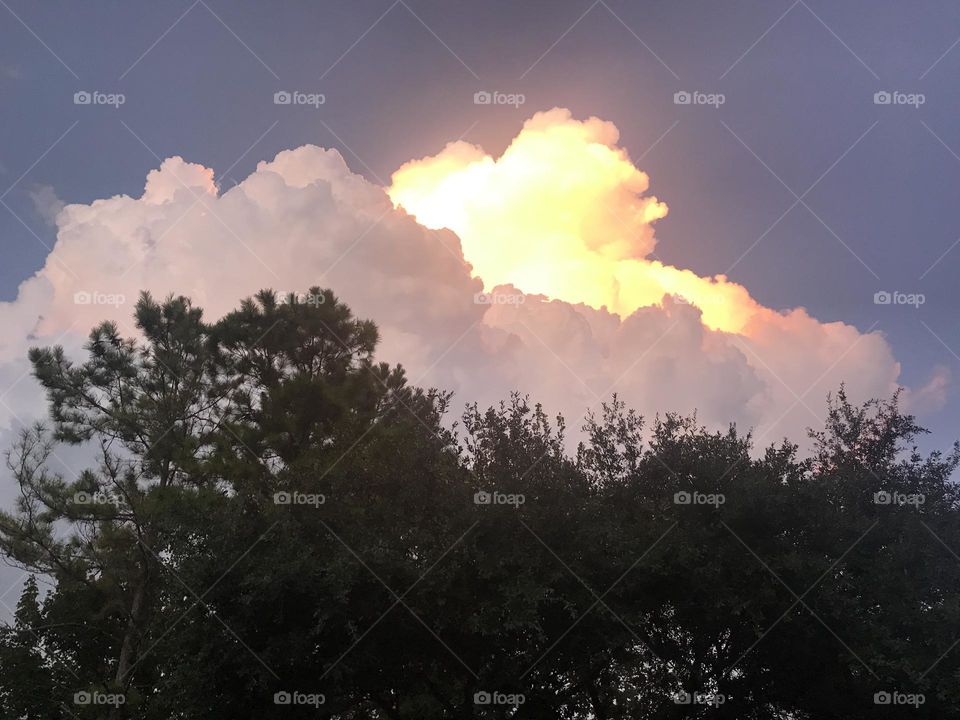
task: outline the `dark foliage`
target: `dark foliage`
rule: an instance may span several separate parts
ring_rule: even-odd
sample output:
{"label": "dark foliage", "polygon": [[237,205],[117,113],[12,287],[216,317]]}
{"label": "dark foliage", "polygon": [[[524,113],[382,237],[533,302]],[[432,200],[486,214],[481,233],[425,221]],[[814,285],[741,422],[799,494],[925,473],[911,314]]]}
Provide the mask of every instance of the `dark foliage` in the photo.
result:
{"label": "dark foliage", "polygon": [[[564,424],[520,396],[487,411],[469,405],[460,423],[444,423],[450,395],[408,386],[403,370],[374,362],[377,329],[355,317],[331,292],[313,288],[305,299],[263,292],[214,324],[186,299],[142,296],[135,311],[140,340],[122,338],[109,322],[92,330],[84,364],[71,363],[60,348],[34,349],[30,360],[50,399],[50,426],[26,429],[8,459],[21,491],[16,507],[0,515],[0,546],[9,559],[51,585],[45,596],[31,576],[11,626],[0,633],[0,715],[4,718],[125,718],[203,720],[258,718],[412,719],[451,718],[736,718],[740,720],[960,717],[960,498],[951,478],[959,451],[922,457],[913,446],[920,429],[893,398],[857,407],[839,390],[808,458],[787,442],[757,454],[748,434],[707,431],[693,419],[666,414],[648,425],[616,399],[588,422],[578,452],[569,453]],[[47,465],[59,442],[88,444],[98,450],[98,462],[71,483]]]}

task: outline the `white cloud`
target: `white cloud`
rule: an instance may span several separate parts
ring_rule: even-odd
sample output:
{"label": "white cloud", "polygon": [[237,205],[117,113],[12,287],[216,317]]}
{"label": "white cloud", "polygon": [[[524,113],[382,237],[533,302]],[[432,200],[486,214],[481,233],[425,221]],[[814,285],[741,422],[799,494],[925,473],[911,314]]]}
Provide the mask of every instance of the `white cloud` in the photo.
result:
{"label": "white cloud", "polygon": [[[551,412],[563,411],[573,428],[587,409],[614,392],[646,415],[665,410],[697,411],[704,422],[722,428],[729,420],[758,428],[768,442],[787,434],[801,440],[805,426],[820,425],[824,395],[845,380],[853,398],[889,395],[896,387],[900,368],[883,336],[840,323],[819,323],[800,308],[784,314],[752,305],[749,332],[724,332],[706,326],[697,307],[668,298],[622,317],[603,309],[529,294],[520,302],[477,304],[474,298],[484,287],[462,255],[460,239],[452,231],[427,229],[393,205],[384,190],[350,171],[338,152],[305,145],[261,164],[242,182],[221,194],[211,170],[172,157],[150,173],[141,197],[118,196],[64,207],[56,214],[57,242],[43,269],[21,285],[16,301],[0,304],[0,388],[20,380],[0,404],[0,427],[42,416],[43,404],[23,358],[29,345],[58,342],[77,350],[91,325],[109,317],[130,333],[132,304],[140,290],[190,295],[214,319],[262,287],[302,291],[314,284],[330,287],[361,316],[375,319],[382,331],[381,359],[404,364],[412,381],[455,390],[459,402],[495,403],[513,390],[528,392]],[[919,404],[934,407],[946,393],[946,375],[939,375],[916,394]],[[75,304],[77,292],[125,300],[117,304]],[[503,286],[495,292],[514,295],[524,290]],[[639,193],[646,187],[635,176],[628,179]],[[618,256],[637,263],[636,253],[618,251]],[[742,288],[727,282],[731,292],[750,298]],[[643,237],[645,250],[652,247],[652,233]],[[607,127],[604,142],[617,142]],[[632,203],[619,187],[613,191]]]}

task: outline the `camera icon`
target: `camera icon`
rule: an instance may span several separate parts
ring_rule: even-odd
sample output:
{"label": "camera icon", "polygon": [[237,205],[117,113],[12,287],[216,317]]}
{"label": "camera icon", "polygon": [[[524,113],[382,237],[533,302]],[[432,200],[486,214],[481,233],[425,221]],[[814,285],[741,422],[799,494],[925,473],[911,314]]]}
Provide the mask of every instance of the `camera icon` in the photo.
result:
{"label": "camera icon", "polygon": [[479,491],[474,494],[474,503],[477,505],[490,505],[492,502],[492,494],[488,492],[484,491]]}
{"label": "camera icon", "polygon": [[673,98],[674,104],[679,105],[687,105],[691,104],[692,100],[692,94],[686,91],[679,91],[674,94]]}
{"label": "camera icon", "polygon": [[492,703],[492,697],[490,693],[486,691],[479,691],[474,694],[474,703],[477,705],[488,705]]}
{"label": "camera icon", "polygon": [[892,296],[890,292],[884,291],[879,291],[874,294],[873,299],[874,304],[879,305],[887,305],[891,304],[892,300]]}
{"label": "camera icon", "polygon": [[88,504],[92,502],[93,498],[91,494],[85,491],[80,491],[74,494],[73,499],[74,503],[79,504]]}
{"label": "camera icon", "polygon": [[691,504],[692,496],[689,492],[685,491],[681,491],[674,494],[674,504],[681,505],[687,505]]}
{"label": "camera icon", "polygon": [[287,492],[278,492],[273,494],[274,503],[277,505],[290,505],[292,502],[292,497],[291,493]]}
{"label": "camera icon", "polygon": [[892,503],[893,497],[889,492],[885,491],[881,491],[874,493],[873,498],[875,504],[882,505],[888,505]]}
{"label": "camera icon", "polygon": [[873,101],[875,105],[890,105],[892,102],[892,96],[890,92],[884,91],[879,91],[875,93],[874,92]]}
{"label": "camera icon", "polygon": [[84,691],[80,691],[75,693],[73,697],[73,701],[75,705],[89,705],[92,701],[92,697],[90,692]]}
{"label": "camera icon", "polygon": [[473,100],[475,105],[488,105],[492,104],[493,98],[491,93],[487,91],[479,91],[474,94]]}
{"label": "camera icon", "polygon": [[88,305],[92,303],[92,293],[85,291],[79,291],[74,293],[73,300],[74,304],[79,305]]}
{"label": "camera icon", "polygon": [[73,94],[73,101],[75,105],[88,105],[92,103],[92,96],[90,92],[84,91],[79,91]]}
{"label": "camera icon", "polygon": [[488,305],[493,303],[492,295],[486,293],[480,292],[482,293],[474,293],[474,304],[481,305]]}
{"label": "camera icon", "polygon": [[273,99],[274,105],[288,105],[292,103],[292,93],[285,91],[279,91],[274,93]]}
{"label": "camera icon", "polygon": [[273,699],[275,705],[288,705],[292,704],[292,696],[290,692],[284,691],[280,691],[274,694]]}
{"label": "camera icon", "polygon": [[892,702],[892,696],[890,692],[885,691],[881,691],[874,694],[874,703],[878,705],[890,705]]}

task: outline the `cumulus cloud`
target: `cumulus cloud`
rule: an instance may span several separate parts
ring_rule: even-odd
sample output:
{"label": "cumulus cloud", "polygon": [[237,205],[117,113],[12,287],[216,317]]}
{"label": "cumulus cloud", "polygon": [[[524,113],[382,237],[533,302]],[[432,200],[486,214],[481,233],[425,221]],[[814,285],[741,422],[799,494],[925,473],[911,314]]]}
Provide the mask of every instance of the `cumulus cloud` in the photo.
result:
{"label": "cumulus cloud", "polygon": [[[26,368],[22,360],[29,345],[56,341],[77,349],[90,326],[111,318],[130,334],[132,304],[142,288],[162,297],[170,293],[188,294],[214,318],[235,307],[239,299],[266,287],[293,292],[317,283],[331,287],[361,315],[378,319],[385,337],[383,351],[392,358],[425,370],[466,331],[480,323],[485,308],[474,303],[472,296],[482,288],[462,259],[458,240],[453,233],[428,230],[394,208],[383,190],[350,171],[337,151],[310,146],[280,153],[272,162],[263,162],[245,181],[220,194],[211,170],[175,157],[150,172],[140,197],[121,195],[85,204],[67,204],[57,215],[57,242],[42,270],[21,285],[16,301],[0,304],[0,319],[6,331],[0,339],[0,381],[19,377]],[[35,416],[41,407],[0,407],[0,423],[8,424],[13,416]],[[476,356],[478,333],[459,342],[458,347]],[[33,386],[29,378],[18,386]]]}
{"label": "cumulus cloud", "polygon": [[[461,141],[449,144],[436,155],[407,162],[393,175],[390,197],[428,227],[453,229],[463,241],[464,253],[488,287],[506,283],[562,301],[586,304],[576,311],[584,318],[597,319],[590,307],[616,312],[619,321],[597,331],[593,348],[606,350],[583,366],[581,373],[611,379],[642,407],[689,409],[697,405],[709,420],[735,417],[772,433],[802,434],[803,423],[819,424],[823,394],[844,380],[854,396],[889,395],[896,387],[900,369],[881,334],[863,334],[845,323],[820,323],[801,308],[783,312],[761,306],[744,287],[721,275],[707,277],[651,259],[656,241],[653,224],[668,213],[667,205],[648,193],[649,179],[618,145],[620,135],[613,124],[594,117],[578,122],[567,109],[557,108],[532,116],[500,157],[494,159],[481,148]],[[905,398],[917,408],[942,404],[949,380],[940,368],[928,384]],[[508,329],[529,342],[535,330],[516,326],[521,310]],[[550,336],[552,326],[540,311],[533,326]],[[581,356],[562,350],[565,367],[570,371]],[[552,348],[566,346],[561,338],[541,343]],[[566,314],[559,314],[556,323],[568,325]],[[485,322],[495,325],[500,314],[494,313]],[[639,352],[643,360],[629,362]]]}
{"label": "cumulus cloud", "polygon": [[[438,155],[402,167],[390,192],[351,172],[338,152],[309,145],[280,153],[229,190],[221,191],[212,170],[174,156],[149,173],[140,197],[121,195],[85,204],[67,204],[56,213],[57,242],[43,269],[21,285],[16,301],[0,304],[0,385],[15,387],[0,399],[0,427],[42,416],[43,403],[23,361],[28,345],[58,342],[77,352],[90,325],[109,317],[130,334],[132,303],[140,290],[189,295],[214,319],[262,287],[299,292],[314,284],[330,287],[360,315],[378,321],[383,337],[380,358],[405,365],[413,382],[454,390],[461,402],[495,403],[513,390],[526,392],[577,427],[584,412],[615,392],[641,412],[697,410],[702,421],[719,427],[732,420],[757,429],[768,442],[786,434],[800,439],[807,425],[820,425],[824,395],[844,380],[853,397],[887,396],[896,388],[900,368],[883,336],[840,323],[820,323],[801,308],[782,313],[758,305],[744,288],[722,277],[706,278],[647,259],[656,244],[652,225],[668,211],[665,204],[646,194],[650,181],[618,146],[617,128],[596,118],[578,122],[565,111],[556,110],[532,117],[509,150],[498,160],[463,142],[450,145]],[[914,395],[934,407],[947,389],[942,374]],[[411,214],[393,203],[407,199]]]}
{"label": "cumulus cloud", "polygon": [[619,134],[614,124],[593,118],[577,123],[566,110],[557,109],[533,116],[503,155],[495,160],[478,147],[461,141],[450,144],[437,156],[409,162],[394,173],[390,196],[428,227],[453,229],[463,241],[465,256],[488,285],[511,282],[527,291],[621,310],[611,269],[622,260],[648,255],[655,245],[652,222],[667,215],[667,206],[653,197],[643,196],[649,185],[649,177],[630,162],[625,151],[616,146]]}

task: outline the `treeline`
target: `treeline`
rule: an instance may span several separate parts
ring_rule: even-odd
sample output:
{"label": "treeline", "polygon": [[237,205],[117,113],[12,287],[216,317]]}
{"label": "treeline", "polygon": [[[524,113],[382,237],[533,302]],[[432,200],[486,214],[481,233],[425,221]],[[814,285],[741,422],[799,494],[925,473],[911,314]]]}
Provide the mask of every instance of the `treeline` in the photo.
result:
{"label": "treeline", "polygon": [[[564,424],[518,396],[491,410],[469,405],[458,423],[446,422],[451,396],[408,386],[402,369],[374,362],[377,327],[354,316],[330,291],[313,288],[306,299],[263,292],[212,324],[186,298],[141,298],[135,309],[141,339],[124,338],[110,322],[91,331],[84,363],[72,363],[58,347],[31,350],[34,374],[49,395],[49,423],[24,430],[7,460],[18,485],[16,506],[0,517],[0,545],[9,560],[30,574],[11,625],[0,634],[0,715],[4,718],[124,718],[204,720],[256,718],[410,719],[459,718],[597,719],[632,718],[840,719],[960,717],[960,499],[952,478],[959,451],[921,456],[912,445],[922,429],[891,400],[856,406],[839,390],[807,456],[787,442],[756,454],[747,433],[707,431],[693,419],[669,414],[645,422],[616,400],[588,420],[578,452],[568,453]],[[86,443],[99,458],[77,478],[55,471],[59,443]]]}

